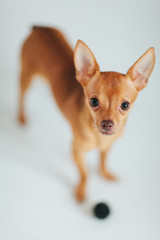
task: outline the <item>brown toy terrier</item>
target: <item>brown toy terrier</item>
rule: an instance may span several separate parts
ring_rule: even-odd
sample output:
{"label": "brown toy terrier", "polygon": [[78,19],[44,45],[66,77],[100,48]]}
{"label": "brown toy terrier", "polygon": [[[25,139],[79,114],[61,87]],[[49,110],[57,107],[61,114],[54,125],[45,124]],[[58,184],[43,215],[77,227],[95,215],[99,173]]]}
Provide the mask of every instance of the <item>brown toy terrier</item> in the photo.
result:
{"label": "brown toy terrier", "polygon": [[134,64],[128,71],[127,74],[123,74],[115,72],[101,72],[92,51],[88,47],[83,41],[78,40],[74,52],[65,39],[61,32],[55,29],[46,27],[39,27],[35,26],[23,45],[21,58],[22,62],[22,66],[20,80],[20,92],[19,119],[22,124],[26,122],[24,111],[24,98],[34,76],[39,75],[43,75],[50,85],[54,96],[59,107],[62,112],[71,125],[73,133],[73,158],[79,170],[80,176],[80,180],[76,192],[76,197],[78,201],[83,201],[85,197],[85,192],[87,180],[87,171],[85,166],[84,157],[86,152],[94,148],[98,148],[100,155],[100,170],[102,175],[109,180],[114,180],[115,178],[109,171],[105,164],[106,156],[113,142],[122,135],[124,126],[126,122],[129,113],[140,90],[146,87],[149,77],[153,69],[155,62],[155,56],[154,47],[147,50]]}

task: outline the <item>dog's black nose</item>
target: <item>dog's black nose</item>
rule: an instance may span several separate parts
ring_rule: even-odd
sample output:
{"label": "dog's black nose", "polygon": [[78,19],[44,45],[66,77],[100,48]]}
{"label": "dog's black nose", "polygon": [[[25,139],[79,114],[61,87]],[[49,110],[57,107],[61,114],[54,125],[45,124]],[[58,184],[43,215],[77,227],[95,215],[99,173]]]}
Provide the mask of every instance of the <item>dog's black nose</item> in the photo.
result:
{"label": "dog's black nose", "polygon": [[101,122],[101,126],[103,130],[108,131],[112,131],[114,124],[115,123],[111,120],[104,120]]}

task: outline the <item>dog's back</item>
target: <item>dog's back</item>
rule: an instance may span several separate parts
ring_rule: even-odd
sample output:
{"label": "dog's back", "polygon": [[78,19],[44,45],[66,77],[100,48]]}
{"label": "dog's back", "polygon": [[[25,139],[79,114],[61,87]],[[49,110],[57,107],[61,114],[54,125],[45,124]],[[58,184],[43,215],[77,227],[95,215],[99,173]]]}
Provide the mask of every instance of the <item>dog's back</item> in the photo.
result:
{"label": "dog's back", "polygon": [[81,89],[80,84],[76,81],[75,76],[75,69],[73,59],[73,51],[62,34],[62,33],[55,29],[54,28],[33,26],[31,33],[23,44],[21,58],[22,62],[21,81],[22,95],[28,88],[31,82],[32,76],[38,74],[44,76],[51,86],[54,95],[58,105],[63,113],[64,106],[72,94],[77,89]]}

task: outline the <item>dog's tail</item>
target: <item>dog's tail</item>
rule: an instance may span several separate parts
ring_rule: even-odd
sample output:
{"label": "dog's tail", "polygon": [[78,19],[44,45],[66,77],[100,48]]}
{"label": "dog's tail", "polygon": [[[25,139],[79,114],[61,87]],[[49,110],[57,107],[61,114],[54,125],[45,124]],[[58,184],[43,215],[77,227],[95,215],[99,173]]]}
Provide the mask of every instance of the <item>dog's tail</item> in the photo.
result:
{"label": "dog's tail", "polygon": [[33,25],[32,28],[32,30],[36,30],[43,27],[41,26]]}
{"label": "dog's tail", "polygon": [[43,30],[52,29],[50,27],[46,26],[33,25],[32,27],[32,31],[35,31],[40,29]]}

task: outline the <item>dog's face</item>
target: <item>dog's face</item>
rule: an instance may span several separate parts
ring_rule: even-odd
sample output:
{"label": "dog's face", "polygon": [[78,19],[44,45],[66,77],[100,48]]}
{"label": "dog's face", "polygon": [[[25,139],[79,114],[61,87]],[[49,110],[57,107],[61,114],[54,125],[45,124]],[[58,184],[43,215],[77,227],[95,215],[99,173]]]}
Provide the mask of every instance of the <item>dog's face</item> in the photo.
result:
{"label": "dog's face", "polygon": [[137,96],[138,92],[133,85],[133,84],[129,77],[118,73],[110,72],[105,72],[100,74],[96,78],[88,83],[84,89],[84,91],[86,98],[86,103],[93,118],[95,123],[96,128],[103,134],[111,135],[122,129],[123,127],[129,112],[130,111]]}
{"label": "dog's face", "polygon": [[133,106],[135,100],[138,94],[138,92],[146,86],[148,79],[153,69],[155,60],[154,49],[150,48],[135,64],[131,67],[126,75],[115,72],[100,72],[99,67],[93,54],[89,48],[82,41],[78,41],[75,50],[74,55],[74,59],[77,79],[81,84],[84,90],[85,97],[86,103],[91,114],[93,118],[96,127],[99,132],[105,135],[111,135],[116,133],[122,130],[126,121],[128,114]]}

